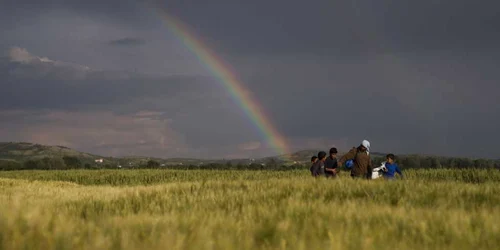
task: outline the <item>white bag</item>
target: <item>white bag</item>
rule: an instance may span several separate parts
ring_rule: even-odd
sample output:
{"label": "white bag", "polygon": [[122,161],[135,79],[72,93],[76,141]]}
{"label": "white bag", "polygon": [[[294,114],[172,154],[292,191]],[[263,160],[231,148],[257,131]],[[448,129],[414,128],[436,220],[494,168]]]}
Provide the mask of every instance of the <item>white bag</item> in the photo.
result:
{"label": "white bag", "polygon": [[376,168],[375,167],[372,171],[371,179],[375,179],[379,178],[383,176],[383,172],[386,172],[387,170],[387,168],[385,166],[386,162],[382,162],[380,166]]}

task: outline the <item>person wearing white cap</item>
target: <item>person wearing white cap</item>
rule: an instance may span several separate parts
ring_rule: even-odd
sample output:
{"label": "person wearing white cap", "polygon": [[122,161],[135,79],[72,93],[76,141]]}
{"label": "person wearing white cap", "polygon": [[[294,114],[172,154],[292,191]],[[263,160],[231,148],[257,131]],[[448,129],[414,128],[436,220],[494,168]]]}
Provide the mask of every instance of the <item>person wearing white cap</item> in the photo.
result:
{"label": "person wearing white cap", "polygon": [[361,144],[362,146],[366,148],[366,150],[368,153],[369,155],[370,146],[370,142],[366,140],[363,140]]}
{"label": "person wearing white cap", "polygon": [[343,156],[341,158],[338,162],[339,166],[342,166],[345,162],[349,160],[353,160],[353,165],[351,171],[351,176],[354,178],[360,178],[365,177],[363,178],[371,179],[372,168],[372,164],[371,159],[369,152],[370,148],[370,142],[367,140],[363,140],[360,145],[360,146],[352,148],[350,151]]}

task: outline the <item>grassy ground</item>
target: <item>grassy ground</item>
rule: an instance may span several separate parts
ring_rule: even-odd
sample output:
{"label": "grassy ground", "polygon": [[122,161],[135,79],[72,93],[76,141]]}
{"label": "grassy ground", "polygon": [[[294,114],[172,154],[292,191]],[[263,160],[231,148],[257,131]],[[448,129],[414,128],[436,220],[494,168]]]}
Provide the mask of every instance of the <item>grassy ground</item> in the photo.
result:
{"label": "grassy ground", "polygon": [[0,249],[498,249],[500,242],[500,171],[466,170],[432,170],[406,171],[408,179],[396,182],[352,180],[346,176],[337,180],[313,179],[304,171],[198,171],[128,170],[80,171],[34,171],[0,172]]}

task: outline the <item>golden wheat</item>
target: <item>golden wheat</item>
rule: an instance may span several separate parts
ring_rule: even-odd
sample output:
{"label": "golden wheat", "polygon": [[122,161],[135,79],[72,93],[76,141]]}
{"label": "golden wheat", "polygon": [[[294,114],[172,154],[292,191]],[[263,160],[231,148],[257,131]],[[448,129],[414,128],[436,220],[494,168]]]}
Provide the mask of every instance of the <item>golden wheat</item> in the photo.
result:
{"label": "golden wheat", "polygon": [[407,180],[389,182],[378,180],[352,180],[345,175],[337,180],[314,179],[304,171],[167,171],[163,170],[99,171],[25,171],[0,173],[0,249],[7,249],[497,249],[500,245],[500,191],[498,171],[468,170],[429,170],[407,171]]}

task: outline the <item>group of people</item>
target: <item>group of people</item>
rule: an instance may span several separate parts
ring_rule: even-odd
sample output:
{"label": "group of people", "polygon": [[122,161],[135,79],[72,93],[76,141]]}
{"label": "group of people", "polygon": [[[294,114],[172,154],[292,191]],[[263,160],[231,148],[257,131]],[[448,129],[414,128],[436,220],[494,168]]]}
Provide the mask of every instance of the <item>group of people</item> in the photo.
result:
{"label": "group of people", "polygon": [[404,176],[396,163],[394,154],[388,154],[386,157],[386,161],[379,167],[373,168],[369,150],[370,150],[370,142],[364,139],[358,147],[354,147],[339,159],[337,157],[337,149],[333,147],[329,151],[329,156],[325,151],[320,151],[317,156],[312,156],[311,161],[312,165],[310,169],[312,176],[316,177],[321,176],[325,176],[328,178],[337,177],[340,172],[340,168],[345,164],[347,168],[351,169],[351,178],[360,178],[375,179],[381,177],[391,180],[395,178],[395,174],[398,173],[402,177]]}

